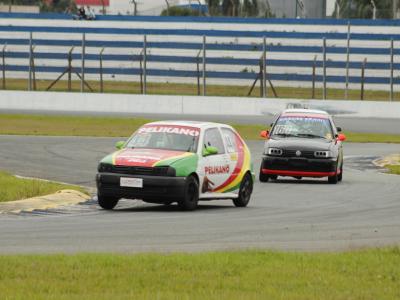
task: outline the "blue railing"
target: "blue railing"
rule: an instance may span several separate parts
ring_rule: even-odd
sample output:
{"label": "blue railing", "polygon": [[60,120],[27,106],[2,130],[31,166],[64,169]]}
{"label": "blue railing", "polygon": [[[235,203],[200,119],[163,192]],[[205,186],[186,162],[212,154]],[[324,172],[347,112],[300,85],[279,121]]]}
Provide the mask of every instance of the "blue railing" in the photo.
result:
{"label": "blue railing", "polygon": [[[38,46],[54,47],[58,46],[66,47],[64,53],[55,50],[47,52],[33,51],[33,59],[66,61],[68,57],[68,48],[73,46],[80,47],[83,40],[64,38],[66,39],[37,38],[43,37],[45,33],[74,34],[82,34],[93,35],[85,42],[86,47],[101,48],[120,48],[135,49],[138,54],[145,44],[141,41],[118,40],[119,35],[144,36],[162,36],[166,35],[181,36],[181,41],[150,41],[146,43],[147,48],[161,49],[194,50],[200,51],[203,47],[199,37],[257,38],[258,43],[205,43],[205,49],[215,51],[256,52],[260,55],[263,50],[262,37],[273,38],[276,44],[267,44],[266,49],[267,53],[274,53],[291,56],[286,59],[267,58],[267,67],[293,67],[307,71],[290,73],[286,72],[276,73],[268,71],[269,80],[310,82],[314,80],[321,83],[324,78],[320,75],[311,76],[311,67],[323,68],[322,55],[323,51],[322,39],[341,41],[347,40],[347,33],[330,32],[270,31],[262,30],[256,31],[222,30],[169,29],[164,25],[158,29],[120,28],[73,26],[12,26],[0,25],[0,45],[17,46],[32,44]],[[350,33],[351,41],[371,42],[369,47],[350,47],[349,51],[350,55],[361,55],[369,57],[387,56],[384,61],[369,61],[364,64],[360,61],[349,61],[349,68],[358,70],[362,68],[387,71],[387,76],[365,76],[364,83],[370,84],[390,84],[390,68],[399,69],[400,63],[389,64],[391,52],[389,45],[385,48],[373,46],[375,42],[400,40],[400,29],[398,33]],[[224,18],[143,17],[121,16],[99,16],[100,20],[107,20],[155,22],[191,22],[265,24],[315,25],[347,25],[347,20],[249,19]],[[146,60],[148,62],[146,72],[147,76],[176,77],[198,77],[200,73],[195,70],[195,64],[203,62],[201,57],[185,55],[172,55],[147,55]],[[260,59],[226,57],[226,55],[218,57],[208,57],[204,60],[207,66],[229,65],[246,67],[239,71],[227,71],[207,70],[206,78],[255,80],[258,76]],[[29,51],[5,51],[5,71],[25,72],[29,70]],[[327,54],[343,54],[341,60],[327,60],[324,65],[329,69],[344,69],[348,66],[345,60],[346,47],[327,46],[325,50]],[[68,19],[69,16],[58,14],[8,14],[0,13],[0,18]],[[102,54],[103,62],[137,62],[143,58],[141,55],[117,54]],[[106,67],[102,69],[102,74],[137,75],[144,72],[137,67]],[[375,21],[359,20],[349,20],[353,26],[400,26],[400,21],[384,20]],[[47,64],[35,66],[35,72],[62,73],[66,68]],[[26,33],[26,37],[31,31],[34,36],[32,42],[28,38],[5,38],[2,33]],[[281,39],[305,40],[305,45],[282,45],[276,43]],[[333,76],[328,74],[326,82],[343,83],[347,77],[338,75]],[[151,67],[151,62],[169,64],[175,68],[164,69]],[[100,61],[100,54],[85,54],[85,61]],[[87,74],[100,74],[100,68],[90,66],[85,68]],[[316,60],[298,59],[304,54],[318,55]],[[361,83],[361,76],[349,76],[349,83]],[[307,45],[309,39],[321,40],[321,46]],[[25,65],[7,62],[8,58],[24,60]],[[101,39],[98,34],[114,36],[114,40]],[[197,37],[199,42],[185,42],[186,37]],[[81,54],[73,53],[71,57],[74,60],[82,60]],[[193,64],[193,68],[186,70],[179,64]],[[392,55],[400,55],[400,49],[394,47]],[[394,84],[400,83],[400,79],[396,77],[392,79]]]}

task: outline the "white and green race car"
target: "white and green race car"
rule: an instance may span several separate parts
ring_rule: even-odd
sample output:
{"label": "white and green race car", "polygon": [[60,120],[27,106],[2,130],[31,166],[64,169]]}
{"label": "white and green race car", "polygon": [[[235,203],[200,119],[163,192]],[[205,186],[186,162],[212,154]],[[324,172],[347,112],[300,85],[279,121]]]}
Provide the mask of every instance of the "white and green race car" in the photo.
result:
{"label": "white and green race car", "polygon": [[119,150],[103,158],[99,164],[96,178],[98,193],[98,204],[105,209],[113,209],[121,198],[132,199],[140,199],[146,202],[170,204],[176,201],[183,210],[192,210],[196,208],[199,200],[226,199],[232,199],[235,206],[242,207],[247,206],[253,190],[254,175],[253,171],[250,151],[242,138],[231,126],[216,123],[187,121],[164,121],[145,124],[140,128],[125,142],[119,142],[115,145]]}

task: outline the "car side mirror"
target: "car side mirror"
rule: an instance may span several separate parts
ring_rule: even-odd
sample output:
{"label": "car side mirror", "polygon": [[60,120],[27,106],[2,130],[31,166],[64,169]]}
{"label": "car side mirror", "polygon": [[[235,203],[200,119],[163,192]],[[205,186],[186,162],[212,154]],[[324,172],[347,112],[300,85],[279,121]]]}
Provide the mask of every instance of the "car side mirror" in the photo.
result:
{"label": "car side mirror", "polygon": [[265,130],[263,131],[261,131],[260,136],[263,138],[268,139],[269,137],[269,131]]}
{"label": "car side mirror", "polygon": [[115,145],[116,149],[121,150],[125,144],[125,141],[118,141]]}
{"label": "car side mirror", "polygon": [[342,132],[342,128],[340,127],[336,127],[337,131],[338,132]]}
{"label": "car side mirror", "polygon": [[338,134],[337,140],[342,141],[342,142],[346,140],[346,136],[343,134]]}
{"label": "car side mirror", "polygon": [[205,156],[208,156],[218,154],[218,148],[212,146],[208,146],[204,148],[202,153],[204,157]]}

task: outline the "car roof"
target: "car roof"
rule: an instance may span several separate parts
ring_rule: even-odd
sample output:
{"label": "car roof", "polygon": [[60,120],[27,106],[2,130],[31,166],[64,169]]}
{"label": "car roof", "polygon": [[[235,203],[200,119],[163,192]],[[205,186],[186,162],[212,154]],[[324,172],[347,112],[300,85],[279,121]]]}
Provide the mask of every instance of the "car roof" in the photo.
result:
{"label": "car roof", "polygon": [[307,117],[311,117],[326,118],[328,119],[330,117],[328,113],[325,111],[320,110],[304,109],[286,109],[288,110],[284,110],[281,114],[281,116],[290,116]]}
{"label": "car roof", "polygon": [[158,121],[145,124],[146,125],[165,125],[182,126],[186,126],[198,128],[203,129],[214,127],[225,127],[230,128],[232,127],[226,124],[212,122],[196,121],[176,120],[166,120],[164,121]]}

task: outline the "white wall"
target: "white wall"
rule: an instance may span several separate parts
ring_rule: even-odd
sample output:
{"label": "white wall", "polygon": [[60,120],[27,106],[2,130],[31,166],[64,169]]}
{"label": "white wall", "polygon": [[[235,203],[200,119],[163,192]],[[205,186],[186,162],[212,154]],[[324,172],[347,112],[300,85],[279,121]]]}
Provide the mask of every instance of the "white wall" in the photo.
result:
{"label": "white wall", "polygon": [[43,111],[78,112],[118,113],[157,114],[212,115],[251,116],[274,115],[287,108],[302,107],[325,110],[333,115],[347,116],[355,118],[381,118],[400,119],[400,102],[349,101],[335,101],[284,99],[270,99],[227,97],[168,96],[154,95],[101,94],[83,93],[41,92],[0,91],[0,110]]}

